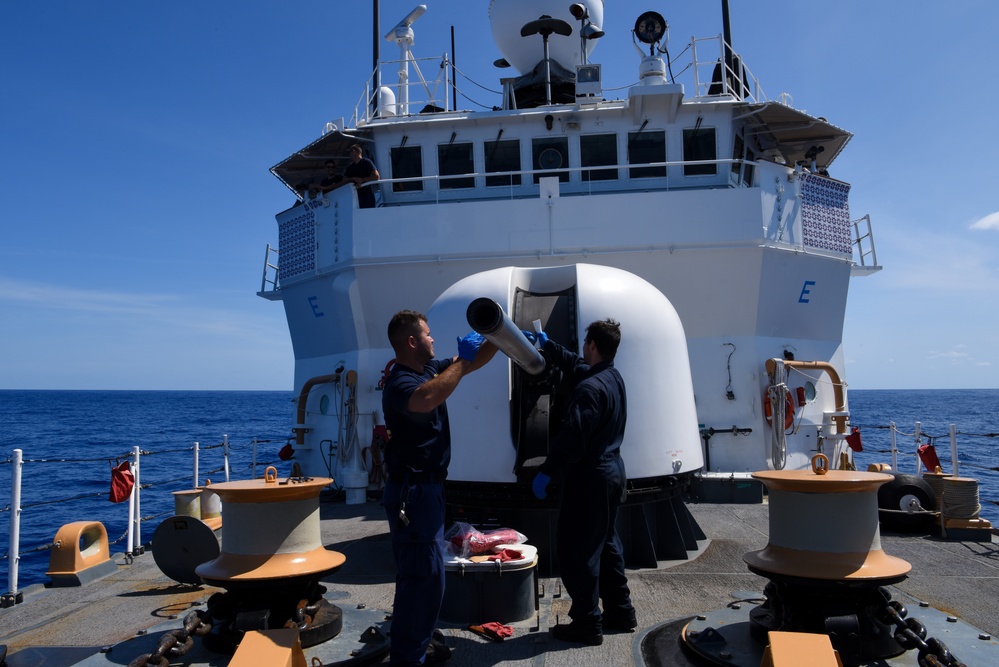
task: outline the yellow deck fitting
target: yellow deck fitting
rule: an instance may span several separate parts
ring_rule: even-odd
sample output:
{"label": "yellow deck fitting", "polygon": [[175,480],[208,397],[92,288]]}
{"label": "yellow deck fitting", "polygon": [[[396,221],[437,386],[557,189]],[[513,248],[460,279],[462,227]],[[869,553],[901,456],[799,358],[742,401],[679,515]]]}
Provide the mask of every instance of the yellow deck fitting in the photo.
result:
{"label": "yellow deck fitting", "polygon": [[306,661],[297,629],[281,628],[279,629],[246,632],[230,662],[228,667],[306,667]]}
{"label": "yellow deck fitting", "polygon": [[760,667],[799,667],[804,664],[813,667],[844,667],[837,651],[833,648],[828,635],[807,633],[776,631],[770,631],[769,636],[769,644],[766,648]]}
{"label": "yellow deck fitting", "polygon": [[80,521],[66,524],[57,531],[50,557],[49,569],[46,573],[52,580],[52,585],[56,587],[80,586],[118,570],[117,566],[110,559],[107,533],[104,524],[94,521]]}

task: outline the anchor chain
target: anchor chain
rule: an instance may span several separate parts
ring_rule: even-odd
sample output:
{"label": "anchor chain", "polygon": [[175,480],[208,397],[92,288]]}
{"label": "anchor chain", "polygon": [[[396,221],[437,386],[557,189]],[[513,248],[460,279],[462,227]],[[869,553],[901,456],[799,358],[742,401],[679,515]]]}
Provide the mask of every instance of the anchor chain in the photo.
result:
{"label": "anchor chain", "polygon": [[918,649],[918,663],[920,667],[967,667],[965,663],[951,653],[947,646],[940,639],[926,637],[927,632],[924,624],[914,617],[908,618],[907,608],[896,600],[891,600],[882,610],[881,621],[895,625],[894,640],[905,650]]}
{"label": "anchor chain", "polygon": [[144,654],[129,663],[129,667],[169,667],[170,661],[168,656],[177,657],[185,655],[193,648],[194,644],[192,635],[201,637],[207,635],[212,630],[212,624],[206,611],[195,610],[186,615],[181,628],[164,633],[160,638],[157,649],[152,653]]}
{"label": "anchor chain", "polygon": [[301,631],[307,629],[312,623],[320,608],[319,601],[312,603],[307,599],[301,599],[297,604],[292,616],[285,624],[284,628],[296,628]]}

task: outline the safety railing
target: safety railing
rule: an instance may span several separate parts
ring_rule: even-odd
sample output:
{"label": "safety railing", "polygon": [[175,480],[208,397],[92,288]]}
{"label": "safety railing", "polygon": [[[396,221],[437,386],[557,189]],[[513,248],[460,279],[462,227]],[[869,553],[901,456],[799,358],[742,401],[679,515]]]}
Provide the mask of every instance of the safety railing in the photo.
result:
{"label": "safety railing", "polygon": [[[430,110],[444,112],[454,110],[448,96],[452,85],[452,65],[449,54],[437,57],[382,60],[365,84],[363,92],[355,105],[349,127],[361,127],[378,117],[403,116]],[[688,69],[693,80],[693,97],[707,97],[725,95],[752,102],[768,101],[758,79],[742,61],[741,57],[729,47],[726,58],[726,44],[721,35],[702,38],[692,37],[687,48],[670,65],[672,71],[680,67],[677,79],[681,80]],[[423,69],[437,68],[437,76],[426,79]],[[680,60],[689,49],[691,58],[686,63]],[[505,108],[503,100],[499,100],[492,108]],[[508,95],[509,91],[499,92],[500,97]],[[491,90],[479,84],[475,84],[481,89]]]}
{"label": "safety railing", "polygon": [[[754,102],[766,102],[767,98],[757,78],[742,61],[740,56],[725,43],[721,35],[705,38],[692,38],[690,43],[693,72],[695,97],[707,97],[721,95],[731,95],[738,99]],[[698,54],[699,42],[702,55],[708,59],[701,60]],[[729,54],[726,58],[726,45]]]}
{"label": "safety railing", "polygon": [[280,288],[279,281],[279,249],[267,244],[265,256],[261,288],[257,295],[267,298],[278,293]]}
{"label": "safety railing", "polygon": [[[226,482],[230,479],[230,458],[234,450],[249,452],[249,462],[242,454],[239,467],[248,471],[250,479],[257,478],[257,468],[275,464],[257,463],[258,446],[267,443],[287,443],[287,438],[267,439],[253,438],[248,445],[234,447],[225,434],[220,443],[204,447],[195,441],[191,447],[150,451],[135,446],[131,451],[103,457],[34,459],[25,457],[22,449],[14,449],[9,457],[0,464],[11,464],[11,486],[9,503],[0,506],[0,517],[9,513],[8,551],[0,554],[0,561],[7,561],[7,592],[0,597],[0,606],[7,607],[22,601],[23,594],[19,587],[20,567],[23,558],[36,556],[52,549],[55,545],[49,542],[21,548],[22,522],[27,516],[36,535],[48,528],[53,536],[61,525],[80,518],[78,512],[88,512],[86,519],[121,526],[124,511],[119,504],[96,509],[93,501],[110,495],[107,490],[95,491],[54,498],[50,484],[42,484],[37,478],[24,489],[24,467],[40,469],[46,466],[69,465],[79,468],[75,475],[83,479],[101,479],[110,461],[127,461],[135,483],[128,497],[126,528],[120,536],[108,544],[113,545],[124,541],[125,564],[144,552],[141,527],[143,523],[174,514],[175,505],[170,491],[188,488],[185,483],[192,481],[192,476],[161,478],[153,475],[181,469],[184,455],[190,454],[193,467],[193,488],[198,488],[205,477],[221,473]],[[221,448],[222,461],[220,466],[209,470],[200,470],[201,452]],[[148,504],[155,512],[150,515],[142,515],[142,491],[162,486],[164,493],[155,495]],[[163,458],[163,463],[140,475],[149,457]],[[46,512],[37,515],[32,511],[42,507],[48,508]],[[32,579],[38,579],[39,568],[34,566]],[[54,510],[53,505],[66,505],[68,509]],[[95,471],[99,467],[104,468],[104,472]],[[39,493],[43,485],[46,491]]]}
{"label": "safety railing", "polygon": [[[626,163],[579,167],[568,166],[548,169],[478,172],[382,179],[378,181],[386,205],[401,204],[419,201],[439,203],[452,200],[505,199],[536,197],[539,184],[534,182],[534,178],[569,176],[560,186],[560,195],[645,191],[669,191],[674,189],[735,188],[747,186],[731,182],[727,173],[732,165],[756,165],[760,163],[729,158],[725,159]],[[673,170],[698,166],[715,166],[715,174],[692,176],[670,174]],[[620,178],[620,172],[663,169],[662,176],[632,177]],[[446,187],[447,183],[459,180],[471,180],[475,185],[466,188]],[[487,179],[491,181],[510,180],[509,185],[486,185]],[[614,178],[593,177],[603,172],[617,172]],[[410,188],[414,184],[419,184],[420,188]],[[396,184],[400,191],[394,191]]]}
{"label": "safety railing", "polygon": [[[448,90],[450,86],[450,63],[448,55],[444,53],[443,57],[413,58],[380,61],[379,66],[365,84],[364,91],[356,104],[350,123],[350,127],[360,127],[379,116],[409,115],[414,108],[417,114],[428,107],[437,111],[449,111]],[[420,63],[429,63],[438,68],[437,76],[432,79],[425,78]],[[394,66],[397,81],[392,84]],[[409,66],[415,74],[415,82],[409,72]],[[413,92],[419,93],[414,97]]]}
{"label": "safety railing", "polygon": [[877,258],[870,215],[868,214],[860,218],[851,222],[853,230],[853,241],[855,249],[856,262],[860,267],[870,270],[876,270],[880,268],[877,262]]}

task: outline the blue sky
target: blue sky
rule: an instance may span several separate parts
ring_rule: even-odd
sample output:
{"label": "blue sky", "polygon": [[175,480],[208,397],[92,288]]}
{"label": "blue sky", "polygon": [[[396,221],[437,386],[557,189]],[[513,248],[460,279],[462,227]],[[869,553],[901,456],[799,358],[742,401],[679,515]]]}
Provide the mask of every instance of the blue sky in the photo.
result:
{"label": "blue sky", "polygon": [[[293,200],[267,169],[318,136],[327,120],[351,114],[371,67],[370,3],[341,1],[57,2],[0,2],[0,388],[169,389],[292,389],[293,356],[281,305],[258,298],[266,243],[277,243],[275,215]],[[999,387],[999,202],[995,182],[996,121],[999,87],[994,84],[999,4],[989,0],[804,2],[800,0],[730,0],[734,45],[772,100],[787,91],[796,106],[855,133],[830,172],[853,185],[850,213],[872,215],[881,273],[853,280],[844,335],[848,382],[853,389]],[[661,12],[671,25],[670,54],[678,54],[689,39],[721,33],[720,1],[659,2],[607,0],[603,37],[590,61],[603,63],[605,89],[635,83],[639,64],[629,36],[636,16],[649,8]],[[450,52],[450,26],[455,25],[458,69],[485,88],[499,90],[486,1],[426,0],[428,11],[415,25],[417,57]],[[382,0],[382,35],[417,4],[411,0]],[[477,102],[496,104],[498,98],[459,78],[460,89]],[[396,46],[382,41],[383,58],[396,58]]]}

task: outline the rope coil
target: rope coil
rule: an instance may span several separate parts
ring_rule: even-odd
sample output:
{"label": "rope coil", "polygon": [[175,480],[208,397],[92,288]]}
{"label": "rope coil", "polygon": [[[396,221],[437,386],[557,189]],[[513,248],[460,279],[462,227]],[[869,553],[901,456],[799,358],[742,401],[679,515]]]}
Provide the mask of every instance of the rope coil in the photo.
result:
{"label": "rope coil", "polygon": [[960,478],[951,477],[943,479],[942,494],[942,511],[947,518],[956,519],[977,519],[981,508],[979,501],[978,485],[977,480],[969,478]]}

